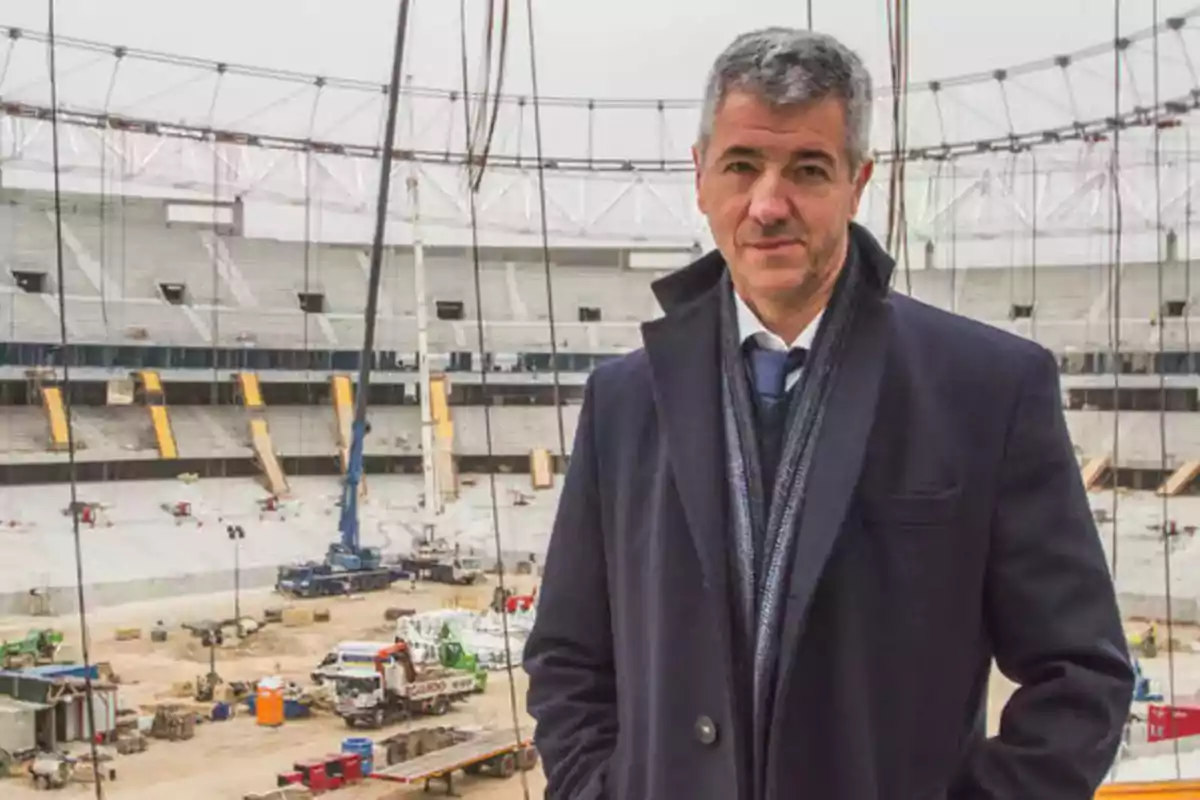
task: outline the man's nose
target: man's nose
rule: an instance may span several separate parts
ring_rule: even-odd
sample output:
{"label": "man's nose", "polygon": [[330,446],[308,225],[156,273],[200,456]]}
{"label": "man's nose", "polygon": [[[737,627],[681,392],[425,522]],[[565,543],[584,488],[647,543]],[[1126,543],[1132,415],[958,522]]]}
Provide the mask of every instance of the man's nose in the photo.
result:
{"label": "man's nose", "polygon": [[762,175],[753,188],[749,211],[749,216],[762,227],[766,228],[774,226],[787,220],[790,215],[790,206],[781,181],[778,176],[768,173]]}

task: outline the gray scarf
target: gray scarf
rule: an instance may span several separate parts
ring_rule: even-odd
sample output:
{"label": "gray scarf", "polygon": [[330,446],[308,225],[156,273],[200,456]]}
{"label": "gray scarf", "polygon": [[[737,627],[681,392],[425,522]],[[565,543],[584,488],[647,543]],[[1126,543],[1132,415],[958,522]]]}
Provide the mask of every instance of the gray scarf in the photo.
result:
{"label": "gray scarf", "polygon": [[851,238],[847,259],[805,363],[803,379],[792,396],[787,413],[786,432],[774,487],[764,487],[754,426],[754,403],[747,380],[736,319],[736,312],[728,272],[724,275],[721,321],[723,413],[733,529],[733,557],[736,597],[735,616],[753,654],[752,687],[754,775],[756,787],[764,774],[765,758],[762,733],[768,730],[781,627],[798,524],[802,513],[812,458],[846,336],[853,322],[863,285],[859,261]]}

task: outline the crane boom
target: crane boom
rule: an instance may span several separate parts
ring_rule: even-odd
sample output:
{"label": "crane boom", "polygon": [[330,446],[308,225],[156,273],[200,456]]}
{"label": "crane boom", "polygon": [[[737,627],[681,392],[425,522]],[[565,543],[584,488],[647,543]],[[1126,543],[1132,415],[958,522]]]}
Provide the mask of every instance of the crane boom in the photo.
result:
{"label": "crane boom", "polygon": [[348,555],[356,555],[360,549],[358,506],[359,487],[363,472],[363,454],[367,423],[367,406],[373,357],[383,250],[389,199],[400,84],[410,0],[402,0],[399,11],[390,83],[388,87],[388,103],[384,139],[382,144],[378,199],[369,271],[363,345],[358,381],[349,460],[345,475],[339,526],[342,546]]}

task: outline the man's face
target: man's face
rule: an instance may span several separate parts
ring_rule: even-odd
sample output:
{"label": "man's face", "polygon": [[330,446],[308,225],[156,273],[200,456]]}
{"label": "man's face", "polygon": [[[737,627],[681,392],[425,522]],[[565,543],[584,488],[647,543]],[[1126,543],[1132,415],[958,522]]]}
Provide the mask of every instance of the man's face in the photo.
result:
{"label": "man's face", "polygon": [[717,110],[711,135],[702,151],[694,146],[698,207],[706,215],[717,246],[729,264],[735,288],[749,302],[785,302],[791,298],[801,299],[826,285],[841,267],[848,224],[856,214],[861,195],[873,168],[869,161],[852,170],[846,150],[846,123],[843,103],[835,97],[800,106],[774,108],[750,93],[732,90]]}

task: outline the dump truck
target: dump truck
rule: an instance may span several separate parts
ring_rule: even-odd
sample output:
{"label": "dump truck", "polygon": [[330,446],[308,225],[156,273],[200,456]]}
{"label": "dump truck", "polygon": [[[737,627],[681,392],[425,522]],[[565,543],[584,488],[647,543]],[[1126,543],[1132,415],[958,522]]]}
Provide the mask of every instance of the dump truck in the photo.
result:
{"label": "dump truck", "polygon": [[407,643],[401,640],[377,652],[371,665],[345,667],[332,678],[335,684],[336,712],[349,727],[378,727],[419,714],[442,715],[449,711],[453,703],[467,698],[477,690],[477,677],[472,673],[438,666],[419,669],[415,666]]}

